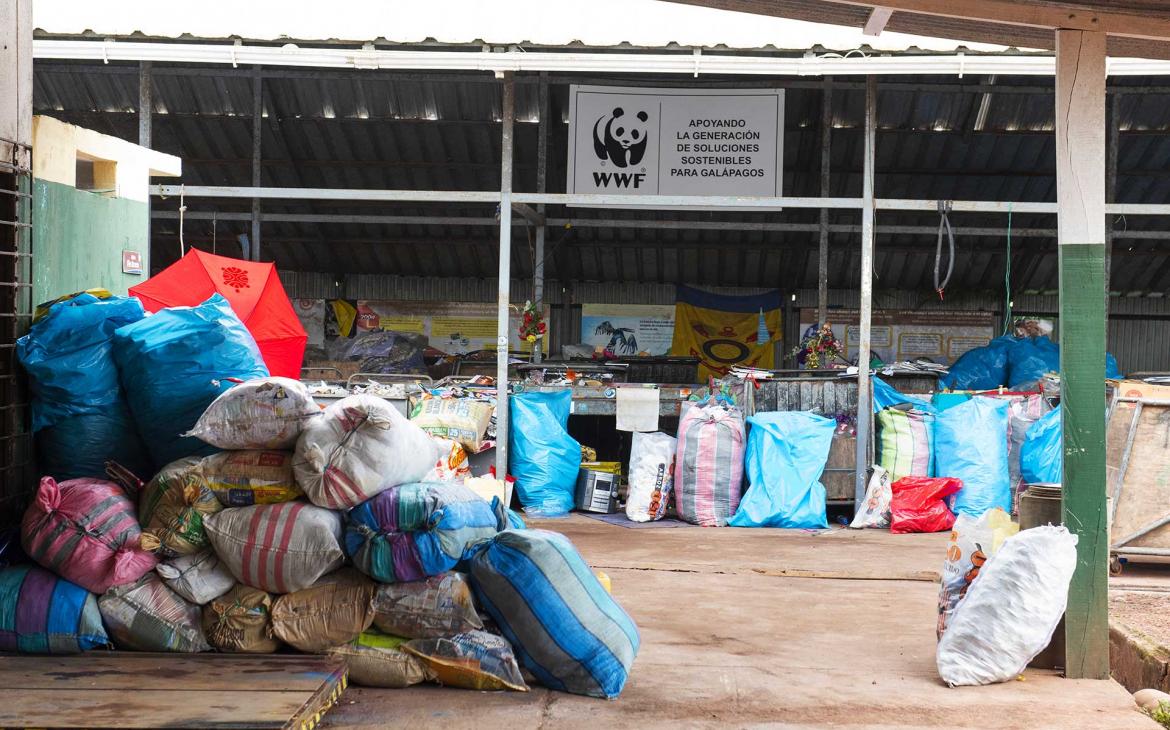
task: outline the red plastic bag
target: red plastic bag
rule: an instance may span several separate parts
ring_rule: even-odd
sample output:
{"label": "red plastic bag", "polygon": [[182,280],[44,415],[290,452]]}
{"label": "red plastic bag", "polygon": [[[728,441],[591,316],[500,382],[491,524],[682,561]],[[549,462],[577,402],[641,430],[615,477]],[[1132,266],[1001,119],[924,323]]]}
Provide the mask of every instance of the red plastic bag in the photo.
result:
{"label": "red plastic bag", "polygon": [[959,491],[962,487],[961,480],[949,477],[933,478],[912,476],[903,478],[893,483],[892,488],[893,496],[891,504],[891,533],[930,533],[950,530],[955,522],[955,516],[946,505],[945,498]]}

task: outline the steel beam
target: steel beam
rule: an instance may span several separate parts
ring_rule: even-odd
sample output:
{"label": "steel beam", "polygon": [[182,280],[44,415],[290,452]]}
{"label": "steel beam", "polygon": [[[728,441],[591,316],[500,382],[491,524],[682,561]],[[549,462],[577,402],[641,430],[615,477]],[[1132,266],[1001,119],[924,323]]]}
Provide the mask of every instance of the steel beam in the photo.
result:
{"label": "steel beam", "polygon": [[522,203],[513,203],[512,206],[513,211],[520,214],[525,220],[534,225],[539,226],[544,225],[545,221],[543,213],[538,212],[537,210],[526,204]]}
{"label": "steel beam", "polygon": [[[828,209],[822,208],[819,213],[818,278],[818,325],[823,326],[827,320],[828,302],[828,271],[830,226]],[[822,95],[821,136],[820,197],[829,198],[830,190],[831,135],[832,127],[832,86],[827,83]],[[827,78],[826,82],[832,81]]]}
{"label": "steel beam", "polygon": [[[262,152],[262,84],[261,67],[258,65],[253,68],[252,85],[253,102],[252,113],[252,184],[254,189],[260,189],[262,184],[261,164]],[[261,235],[261,206],[259,197],[253,196],[251,203],[252,209],[250,251],[252,260],[260,261]]]}
{"label": "steel beam", "polygon": [[508,473],[509,423],[509,407],[508,384],[510,290],[512,187],[514,101],[514,81],[511,73],[506,73],[503,84],[502,103],[502,114],[500,208],[497,327],[496,422],[497,426],[496,455],[495,465],[497,478],[504,479]]}
{"label": "steel beam", "polygon": [[[550,112],[549,91],[546,72],[542,72],[538,89],[538,137],[536,183],[538,193],[546,193],[548,138],[551,119]],[[544,299],[545,269],[545,246],[547,231],[547,222],[545,218],[545,205],[539,203],[536,209],[542,221],[536,225],[533,255],[533,301],[541,307]],[[538,347],[533,352],[534,362],[541,362],[544,347]]]}
{"label": "steel beam", "polygon": [[875,211],[874,169],[875,163],[877,96],[877,78],[872,76],[867,78],[865,109],[865,129],[863,171],[863,195],[860,278],[858,370],[858,398],[856,426],[856,454],[855,511],[860,511],[865,500],[869,462],[872,414],[872,387],[870,373]]}

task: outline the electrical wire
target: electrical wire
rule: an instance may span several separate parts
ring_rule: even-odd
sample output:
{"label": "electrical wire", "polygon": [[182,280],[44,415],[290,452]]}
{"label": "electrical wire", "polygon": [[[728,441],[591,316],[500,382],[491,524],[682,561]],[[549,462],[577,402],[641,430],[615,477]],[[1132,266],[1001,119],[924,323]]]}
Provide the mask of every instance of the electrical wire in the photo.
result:
{"label": "electrical wire", "polygon": [[[938,205],[940,216],[940,221],[934,266],[934,287],[939,296],[940,300],[944,300],[944,291],[953,274],[955,254],[955,243],[954,234],[948,216],[951,206],[950,202],[939,201]],[[949,245],[949,254],[948,265],[945,276],[940,278],[940,273],[944,232],[945,231]]]}

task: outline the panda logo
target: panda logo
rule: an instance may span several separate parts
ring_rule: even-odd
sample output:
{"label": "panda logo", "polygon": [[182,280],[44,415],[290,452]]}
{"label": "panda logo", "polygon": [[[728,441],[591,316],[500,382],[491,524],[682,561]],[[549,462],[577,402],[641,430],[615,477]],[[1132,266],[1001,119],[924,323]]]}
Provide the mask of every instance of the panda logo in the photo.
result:
{"label": "panda logo", "polygon": [[627,117],[623,109],[617,106],[611,114],[601,116],[595,123],[593,130],[593,139],[595,152],[599,160],[604,161],[608,159],[617,167],[624,168],[640,163],[645,153],[647,142],[647,128],[648,114],[644,111],[639,111],[634,115]]}

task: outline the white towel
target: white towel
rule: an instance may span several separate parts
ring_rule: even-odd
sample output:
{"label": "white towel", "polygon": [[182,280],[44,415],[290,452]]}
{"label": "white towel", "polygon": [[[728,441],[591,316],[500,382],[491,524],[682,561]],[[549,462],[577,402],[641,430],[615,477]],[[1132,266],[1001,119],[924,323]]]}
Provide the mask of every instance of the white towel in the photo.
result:
{"label": "white towel", "polygon": [[660,403],[660,392],[659,388],[634,387],[618,387],[616,395],[616,429],[620,431],[637,432],[652,432],[658,430]]}

